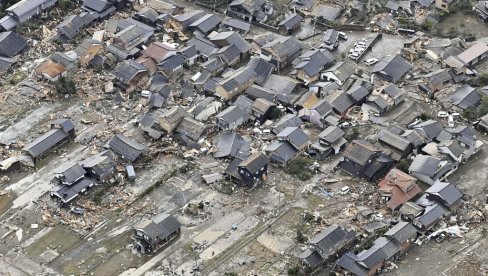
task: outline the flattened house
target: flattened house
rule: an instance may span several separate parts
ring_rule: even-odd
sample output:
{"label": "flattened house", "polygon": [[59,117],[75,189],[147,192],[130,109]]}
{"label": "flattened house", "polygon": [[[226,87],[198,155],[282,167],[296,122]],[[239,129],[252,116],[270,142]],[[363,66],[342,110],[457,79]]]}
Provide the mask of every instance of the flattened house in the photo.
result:
{"label": "flattened house", "polygon": [[35,162],[50,151],[61,144],[70,140],[75,136],[75,125],[71,120],[67,119],[58,119],[50,123],[51,127],[49,131],[45,133],[23,148],[23,149]]}

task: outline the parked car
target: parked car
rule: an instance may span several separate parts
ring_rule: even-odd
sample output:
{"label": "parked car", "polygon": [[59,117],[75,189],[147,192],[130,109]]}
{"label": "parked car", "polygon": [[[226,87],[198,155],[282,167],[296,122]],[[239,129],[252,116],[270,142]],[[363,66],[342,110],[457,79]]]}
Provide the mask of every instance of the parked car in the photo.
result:
{"label": "parked car", "polygon": [[72,207],[70,211],[74,214],[79,215],[83,215],[84,213],[84,209],[80,207]]}
{"label": "parked car", "polygon": [[455,126],[454,119],[455,118],[451,115],[449,115],[448,118],[448,127],[452,127],[451,128]]}
{"label": "parked car", "polygon": [[441,118],[445,118],[449,117],[449,113],[445,111],[439,111],[437,114],[438,117]]}
{"label": "parked car", "polygon": [[339,36],[339,38],[344,39],[342,40],[347,40],[348,39],[347,35],[343,32],[338,32]]}
{"label": "parked car", "polygon": [[343,195],[347,194],[348,192],[349,194],[350,188],[347,186],[345,186],[341,188],[340,193]]}
{"label": "parked car", "polygon": [[371,58],[367,60],[366,59],[366,64],[371,66],[372,65],[376,64],[379,60],[376,58]]}
{"label": "parked car", "polygon": [[349,55],[348,57],[352,59],[355,59],[359,57],[359,53],[358,52],[354,52],[350,54]]}
{"label": "parked car", "polygon": [[362,41],[358,42],[354,45],[356,46],[359,46],[366,47],[366,43]]}

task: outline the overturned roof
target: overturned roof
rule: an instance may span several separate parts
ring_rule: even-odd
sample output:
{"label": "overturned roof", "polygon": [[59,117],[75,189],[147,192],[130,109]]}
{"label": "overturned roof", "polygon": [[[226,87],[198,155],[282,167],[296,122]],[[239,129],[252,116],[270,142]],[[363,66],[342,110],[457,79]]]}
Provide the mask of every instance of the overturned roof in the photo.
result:
{"label": "overturned roof", "polygon": [[122,156],[122,158],[126,159],[132,162],[134,161],[147,150],[146,146],[128,138],[121,134],[116,134],[108,144],[111,149]]}

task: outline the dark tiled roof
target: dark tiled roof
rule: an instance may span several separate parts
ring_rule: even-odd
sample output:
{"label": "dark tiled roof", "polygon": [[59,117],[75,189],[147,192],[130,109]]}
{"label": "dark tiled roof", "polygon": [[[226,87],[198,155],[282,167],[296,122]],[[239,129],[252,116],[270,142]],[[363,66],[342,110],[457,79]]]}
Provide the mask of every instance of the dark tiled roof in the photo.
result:
{"label": "dark tiled roof", "polygon": [[244,167],[252,174],[254,174],[258,172],[258,171],[269,163],[269,160],[267,156],[260,152],[257,152],[250,156],[239,164],[238,166],[240,167]]}
{"label": "dark tiled roof", "polygon": [[154,219],[144,221],[134,226],[135,229],[140,229],[144,231],[152,240],[160,239],[164,239],[173,233],[181,227],[181,223],[175,218],[169,214],[160,214],[153,218]]}
{"label": "dark tiled roof", "polygon": [[360,166],[364,166],[369,163],[368,162],[378,150],[377,148],[376,148],[368,142],[363,140],[354,140],[356,141],[352,141],[352,143],[348,145],[344,153],[344,156],[355,163],[359,164]]}
{"label": "dark tiled roof", "polygon": [[109,143],[109,147],[115,152],[119,154],[124,158],[132,162],[134,161],[142,154],[147,150],[147,147],[120,134],[116,134]]}
{"label": "dark tiled roof", "polygon": [[417,231],[413,225],[409,222],[405,222],[401,221],[391,228],[385,233],[385,236],[390,237],[395,240],[400,244],[404,243],[405,242],[412,237],[416,236]]}
{"label": "dark tiled roof", "polygon": [[384,74],[390,77],[394,83],[398,82],[407,72],[411,70],[412,67],[405,59],[398,55],[394,56],[394,57],[387,59],[381,61],[375,65],[372,72]]}
{"label": "dark tiled roof", "polygon": [[283,26],[287,29],[293,29],[298,25],[300,24],[303,19],[303,18],[301,15],[297,14],[289,14],[277,25],[279,26]]}
{"label": "dark tiled roof", "polygon": [[23,37],[19,35],[14,32],[3,32],[1,33],[0,34],[0,55],[2,55],[8,57],[12,57],[16,55],[25,48],[27,44],[27,40]]}

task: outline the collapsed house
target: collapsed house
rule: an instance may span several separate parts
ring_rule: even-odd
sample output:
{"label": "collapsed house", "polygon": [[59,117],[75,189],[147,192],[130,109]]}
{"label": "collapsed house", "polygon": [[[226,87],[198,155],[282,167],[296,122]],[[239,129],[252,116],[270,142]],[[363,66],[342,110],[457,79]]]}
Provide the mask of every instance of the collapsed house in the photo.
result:
{"label": "collapsed house", "polygon": [[343,159],[338,166],[345,172],[357,177],[365,178],[371,181],[376,181],[384,176],[393,164],[393,160],[385,154],[379,149],[368,142],[363,140],[354,140],[346,148]]}
{"label": "collapsed house", "polygon": [[134,242],[134,247],[140,252],[144,254],[150,254],[156,251],[161,246],[180,236],[182,224],[172,215],[163,213],[156,216],[152,219],[146,219],[135,225],[133,229],[133,234],[132,238]]}
{"label": "collapsed house", "polygon": [[260,152],[256,152],[243,160],[236,158],[231,162],[225,171],[225,175],[227,175],[230,179],[239,183],[246,186],[253,186],[265,181],[266,181],[267,177],[267,173],[269,160],[267,156]]}
{"label": "collapsed house", "polygon": [[71,120],[67,119],[58,119],[50,123],[51,129],[47,132],[42,135],[23,148],[23,152],[24,151],[36,162],[43,156],[49,153],[50,151],[64,143],[69,141],[74,138],[75,134],[75,125]]}
{"label": "collapsed house", "polygon": [[304,264],[315,270],[332,259],[336,258],[355,241],[357,234],[355,231],[346,229],[338,225],[331,225],[316,235],[308,241],[309,248],[300,254],[299,257]]}

